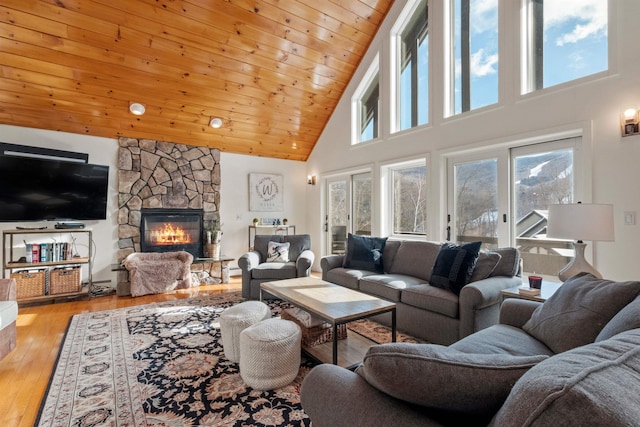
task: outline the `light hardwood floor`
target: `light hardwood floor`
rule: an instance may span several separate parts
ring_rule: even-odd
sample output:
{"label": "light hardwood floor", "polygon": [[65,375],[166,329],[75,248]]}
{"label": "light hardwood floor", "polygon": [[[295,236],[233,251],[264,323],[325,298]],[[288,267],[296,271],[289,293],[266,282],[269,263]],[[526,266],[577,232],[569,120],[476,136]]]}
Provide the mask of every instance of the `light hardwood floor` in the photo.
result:
{"label": "light hardwood floor", "polygon": [[0,427],[33,426],[62,342],[66,329],[71,317],[76,314],[124,307],[211,294],[241,290],[241,277],[232,277],[229,284],[202,286],[170,293],[137,297],[117,297],[115,294],[86,299],[20,308],[17,323],[17,347],[0,362]]}

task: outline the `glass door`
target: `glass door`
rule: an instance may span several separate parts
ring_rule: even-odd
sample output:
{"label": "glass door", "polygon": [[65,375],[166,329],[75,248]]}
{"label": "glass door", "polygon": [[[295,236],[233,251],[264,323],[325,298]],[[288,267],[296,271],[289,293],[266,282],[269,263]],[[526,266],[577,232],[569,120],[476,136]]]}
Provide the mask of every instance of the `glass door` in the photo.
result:
{"label": "glass door", "polygon": [[447,217],[447,239],[459,244],[482,240],[484,249],[491,249],[508,244],[508,203],[504,197],[499,197],[500,191],[508,195],[508,188],[506,184],[507,170],[506,153],[488,153],[481,157],[459,157],[451,158],[449,162],[449,207]]}
{"label": "glass door", "polygon": [[447,229],[448,240],[457,243],[483,241],[483,249],[511,246],[519,248],[523,263],[523,275],[534,274],[554,277],[569,261],[573,255],[570,242],[546,238],[548,205],[559,203],[570,203],[576,200],[575,194],[580,192],[576,184],[581,181],[574,158],[581,145],[581,138],[570,138],[561,140],[485,152],[467,156],[452,156],[448,158]]}
{"label": "glass door", "polygon": [[326,222],[325,226],[327,245],[327,254],[341,254],[345,253],[348,233],[371,235],[372,180],[370,172],[358,174],[348,175],[327,180],[327,212],[325,216]]}
{"label": "glass door", "polygon": [[570,203],[574,201],[575,184],[574,173],[574,148],[571,143],[574,139],[563,142],[513,149],[511,158],[512,166],[513,209],[515,218],[514,244],[520,251],[525,275],[532,274],[554,276],[573,258],[573,250],[570,242],[546,237],[548,206],[551,204]]}

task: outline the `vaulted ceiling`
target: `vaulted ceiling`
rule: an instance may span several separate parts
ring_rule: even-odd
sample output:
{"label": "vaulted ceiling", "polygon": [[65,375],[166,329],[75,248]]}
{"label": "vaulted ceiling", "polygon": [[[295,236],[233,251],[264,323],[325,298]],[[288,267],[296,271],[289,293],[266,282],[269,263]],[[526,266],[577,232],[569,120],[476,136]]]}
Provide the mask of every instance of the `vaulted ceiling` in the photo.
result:
{"label": "vaulted ceiling", "polygon": [[[1,0],[0,8],[0,123],[113,138],[121,136],[150,139],[217,148],[230,152],[303,161],[307,159],[388,10],[394,0]],[[130,102],[141,102],[147,109],[143,116],[135,116],[128,111]],[[218,130],[208,126],[212,117],[220,117],[224,124]]]}

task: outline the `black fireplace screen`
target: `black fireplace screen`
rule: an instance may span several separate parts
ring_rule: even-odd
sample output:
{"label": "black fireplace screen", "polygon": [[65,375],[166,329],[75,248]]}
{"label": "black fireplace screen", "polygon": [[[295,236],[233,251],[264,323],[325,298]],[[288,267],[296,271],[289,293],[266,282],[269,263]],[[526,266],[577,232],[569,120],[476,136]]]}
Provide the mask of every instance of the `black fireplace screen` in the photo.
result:
{"label": "black fireplace screen", "polygon": [[197,258],[202,257],[203,215],[202,210],[182,209],[142,209],[141,214],[140,234],[141,238],[141,252],[156,252],[187,251]]}

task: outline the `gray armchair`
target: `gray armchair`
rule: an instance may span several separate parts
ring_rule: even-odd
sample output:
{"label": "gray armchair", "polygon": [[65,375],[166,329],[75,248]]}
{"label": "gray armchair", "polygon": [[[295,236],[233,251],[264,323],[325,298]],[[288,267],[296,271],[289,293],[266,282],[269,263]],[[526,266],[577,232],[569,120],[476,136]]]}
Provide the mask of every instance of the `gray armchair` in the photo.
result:
{"label": "gray armchair", "polygon": [[[249,299],[258,299],[260,294],[260,283],[270,281],[309,276],[315,257],[310,248],[310,235],[255,235],[254,250],[246,253],[238,259],[238,265],[242,271],[242,297]],[[266,262],[269,241],[281,243],[289,242],[289,262]]]}

